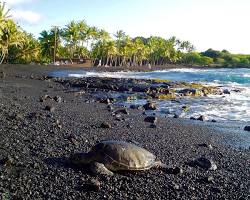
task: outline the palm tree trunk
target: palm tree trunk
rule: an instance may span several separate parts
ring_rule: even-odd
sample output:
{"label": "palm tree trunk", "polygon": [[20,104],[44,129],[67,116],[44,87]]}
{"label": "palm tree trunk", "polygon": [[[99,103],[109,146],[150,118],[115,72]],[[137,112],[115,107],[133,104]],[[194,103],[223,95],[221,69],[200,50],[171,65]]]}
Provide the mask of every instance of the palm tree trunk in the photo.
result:
{"label": "palm tree trunk", "polygon": [[2,54],[0,60],[0,64],[2,64],[4,60],[6,54],[4,53],[6,52],[2,52]]}

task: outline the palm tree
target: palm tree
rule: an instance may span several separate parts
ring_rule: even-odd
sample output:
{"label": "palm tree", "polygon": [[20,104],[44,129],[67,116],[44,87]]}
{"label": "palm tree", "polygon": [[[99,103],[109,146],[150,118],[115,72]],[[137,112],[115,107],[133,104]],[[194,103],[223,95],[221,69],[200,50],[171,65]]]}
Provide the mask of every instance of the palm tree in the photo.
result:
{"label": "palm tree", "polygon": [[75,57],[74,56],[74,54],[77,50],[78,45],[80,42],[82,38],[81,31],[80,33],[80,28],[78,23],[74,21],[71,21],[70,23],[66,25],[66,27],[63,31],[62,35],[66,42],[69,49],[71,53],[71,58]]}
{"label": "palm tree", "polygon": [[9,49],[9,54],[8,61],[14,63],[26,63],[35,62],[39,61],[40,57],[39,57],[41,52],[40,43],[32,36],[34,35],[29,34],[24,31],[23,31],[19,33],[23,35],[23,39],[24,41],[22,46],[15,47],[17,46],[11,46]]}
{"label": "palm tree", "polygon": [[54,44],[54,33],[51,31],[49,32],[45,30],[40,33],[40,37],[38,39],[41,45],[41,53],[43,57],[44,57],[46,61],[51,61],[53,56]]}
{"label": "palm tree", "polygon": [[6,3],[4,2],[0,2],[0,25],[2,25],[2,23],[8,21],[6,20],[10,19],[10,14],[9,16],[10,9],[6,9]]}
{"label": "palm tree", "polygon": [[0,48],[1,52],[0,59],[0,64],[2,64],[6,56],[8,56],[8,51],[10,47],[15,46],[21,46],[23,43],[23,36],[21,32],[18,29],[15,23],[11,20],[7,20],[4,25],[0,30]]}

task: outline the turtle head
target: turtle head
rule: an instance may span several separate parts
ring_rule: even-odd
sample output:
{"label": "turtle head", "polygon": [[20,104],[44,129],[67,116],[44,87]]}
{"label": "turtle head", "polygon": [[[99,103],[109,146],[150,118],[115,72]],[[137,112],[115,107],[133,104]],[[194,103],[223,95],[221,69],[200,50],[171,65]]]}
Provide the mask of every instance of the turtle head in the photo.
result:
{"label": "turtle head", "polygon": [[72,154],[69,158],[70,162],[75,165],[81,165],[90,164],[88,163],[92,162],[92,156],[88,153],[74,153],[76,154]]}

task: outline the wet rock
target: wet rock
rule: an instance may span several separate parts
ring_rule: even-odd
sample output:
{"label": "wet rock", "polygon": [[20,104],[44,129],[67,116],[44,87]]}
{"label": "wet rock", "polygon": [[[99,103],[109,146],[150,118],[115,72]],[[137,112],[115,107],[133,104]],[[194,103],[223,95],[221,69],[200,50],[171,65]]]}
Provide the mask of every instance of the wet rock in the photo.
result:
{"label": "wet rock", "polygon": [[185,88],[187,89],[180,90],[179,93],[185,96],[203,96],[203,92],[197,89],[194,89],[190,88],[192,89]]}
{"label": "wet rock", "polygon": [[193,162],[193,164],[207,170],[215,170],[217,169],[217,165],[215,164],[213,160],[205,158],[206,157],[202,157],[195,159]]}
{"label": "wet rock", "polygon": [[53,112],[55,111],[55,107],[53,106],[47,105],[45,108],[46,111]]}
{"label": "wet rock", "polygon": [[178,114],[174,114],[173,118],[179,118],[179,115]]}
{"label": "wet rock", "polygon": [[147,110],[156,110],[157,108],[156,109],[156,104],[152,102],[149,102],[144,105],[143,106],[144,109]]}
{"label": "wet rock", "polygon": [[194,117],[190,117],[191,120],[196,120],[196,118]]}
{"label": "wet rock", "polygon": [[244,131],[250,131],[250,126],[245,126],[244,129]]}
{"label": "wet rock", "polygon": [[228,89],[224,89],[223,92],[225,94],[230,94],[230,91]]}
{"label": "wet rock", "polygon": [[212,119],[211,122],[215,122],[213,123],[218,122],[216,120]]}
{"label": "wet rock", "polygon": [[198,117],[197,120],[201,121],[205,121],[205,117],[206,116],[202,115]]}
{"label": "wet rock", "polygon": [[62,101],[62,97],[61,97],[57,95],[58,96],[56,96],[53,98],[55,102],[56,101],[57,103],[61,103]]}
{"label": "wet rock", "polygon": [[183,107],[182,105],[182,109],[184,112],[188,112],[190,108],[190,106],[188,106],[184,105]]}
{"label": "wet rock", "polygon": [[153,116],[149,116],[145,118],[144,121],[147,122],[155,124],[157,121],[157,117]]}
{"label": "wet rock", "polygon": [[103,122],[100,126],[100,128],[112,128],[111,124],[107,123],[108,122]]}

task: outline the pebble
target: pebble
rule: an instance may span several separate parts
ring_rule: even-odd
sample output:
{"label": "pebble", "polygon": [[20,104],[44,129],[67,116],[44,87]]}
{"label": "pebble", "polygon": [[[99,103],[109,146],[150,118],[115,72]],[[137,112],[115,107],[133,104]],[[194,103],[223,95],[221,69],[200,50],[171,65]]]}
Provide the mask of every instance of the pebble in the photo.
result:
{"label": "pebble", "polygon": [[204,179],[206,183],[213,183],[214,182],[214,178],[211,176],[207,176],[209,177],[205,177],[205,179]]}
{"label": "pebble", "polygon": [[205,158],[206,157],[199,157],[201,158],[197,158],[194,162],[194,164],[195,164],[200,167],[207,170],[213,170],[213,171],[217,169],[217,165],[215,164],[213,160]]}
{"label": "pebble", "polygon": [[47,100],[47,99],[51,99],[51,97],[50,96],[46,94],[47,95],[45,95],[41,97],[40,96],[40,100],[39,98],[40,102],[43,102]]}
{"label": "pebble", "polygon": [[46,110],[50,112],[54,112],[55,111],[55,107],[53,106],[48,105],[45,107],[45,111]]}
{"label": "pebble", "polygon": [[123,109],[121,109],[114,112],[117,114],[119,113],[126,114],[128,115],[129,113],[127,109],[125,108]]}
{"label": "pebble", "polygon": [[107,123],[108,122],[103,122],[100,126],[100,128],[112,128],[111,124]]}
{"label": "pebble", "polygon": [[205,116],[201,115],[201,116],[196,119],[200,121],[205,121]]}
{"label": "pebble", "polygon": [[166,169],[167,173],[176,175],[179,174],[183,174],[183,169],[179,167],[175,167],[173,168],[168,168]]}
{"label": "pebble", "polygon": [[57,97],[56,95],[53,99],[58,103],[61,103],[62,101],[62,97],[61,97],[57,95]]}
{"label": "pebble", "polygon": [[144,109],[147,110],[156,110],[157,108],[156,109],[156,104],[152,102],[148,102],[150,103],[147,103],[144,105],[143,106]]}
{"label": "pebble", "polygon": [[146,122],[153,123],[153,124],[157,122],[157,117],[153,116],[149,116],[145,118],[144,121]]}
{"label": "pebble", "polygon": [[84,185],[86,188],[88,190],[97,192],[100,191],[101,187],[101,185],[100,181],[99,181],[96,179],[91,179],[91,180],[84,184]]}

